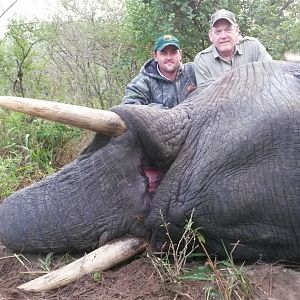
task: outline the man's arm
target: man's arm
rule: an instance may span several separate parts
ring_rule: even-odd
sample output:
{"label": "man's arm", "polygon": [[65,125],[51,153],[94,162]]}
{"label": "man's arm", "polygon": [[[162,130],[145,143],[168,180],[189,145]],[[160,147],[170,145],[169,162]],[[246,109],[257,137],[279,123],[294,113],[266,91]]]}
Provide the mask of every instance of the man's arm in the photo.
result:
{"label": "man's arm", "polygon": [[268,61],[272,60],[272,59],[271,55],[267,52],[266,48],[261,44],[259,40],[257,40],[258,54],[257,61]]}
{"label": "man's arm", "polygon": [[270,54],[268,53],[266,49],[263,45],[258,39],[254,37],[249,37],[247,36],[242,39],[242,42],[244,42],[245,52],[249,54],[247,55],[250,55],[251,59],[252,62],[267,61],[273,60]]}
{"label": "man's arm", "polygon": [[140,74],[132,80],[127,86],[125,91],[125,95],[122,101],[122,104],[130,104],[143,105],[147,105],[151,103],[151,101],[150,90],[146,81],[146,78]]}
{"label": "man's arm", "polygon": [[199,86],[208,80],[211,76],[208,66],[202,55],[199,53],[195,56],[194,65],[196,80],[197,86]]}

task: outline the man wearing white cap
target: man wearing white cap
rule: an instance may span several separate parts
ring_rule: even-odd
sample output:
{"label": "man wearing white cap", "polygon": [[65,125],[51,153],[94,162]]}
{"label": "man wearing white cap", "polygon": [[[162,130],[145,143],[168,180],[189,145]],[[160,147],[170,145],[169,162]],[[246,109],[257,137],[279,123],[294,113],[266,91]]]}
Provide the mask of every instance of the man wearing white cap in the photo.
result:
{"label": "man wearing white cap", "polygon": [[212,45],[197,54],[194,61],[197,86],[199,86],[206,82],[211,78],[214,78],[227,71],[245,64],[257,61],[268,61],[273,59],[258,39],[251,37],[241,37],[239,31],[239,27],[236,21],[235,15],[231,12],[224,9],[220,9],[211,16],[210,24],[209,37]]}

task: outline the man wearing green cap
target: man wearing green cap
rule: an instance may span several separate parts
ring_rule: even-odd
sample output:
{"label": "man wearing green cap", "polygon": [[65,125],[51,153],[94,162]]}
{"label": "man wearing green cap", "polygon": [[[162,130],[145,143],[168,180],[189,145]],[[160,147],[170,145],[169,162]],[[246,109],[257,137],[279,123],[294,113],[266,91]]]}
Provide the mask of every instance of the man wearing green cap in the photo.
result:
{"label": "man wearing green cap", "polygon": [[143,66],[137,76],[127,85],[122,103],[125,104],[132,104],[157,106],[161,108],[172,108],[187,98],[190,92],[194,90],[196,86],[196,82],[193,63],[182,64],[181,62],[182,54],[179,41],[174,35],[164,35],[157,39],[154,46],[153,58],[149,59]]}
{"label": "man wearing green cap", "polygon": [[214,13],[211,17],[210,23],[209,38],[212,44],[211,46],[197,54],[194,61],[197,86],[205,85],[209,83],[210,80],[213,80],[221,74],[227,71],[245,64],[257,61],[267,61],[272,60],[272,58],[258,39],[251,37],[242,37],[240,34],[239,27],[236,21],[235,15],[231,12],[225,9],[221,9]]}

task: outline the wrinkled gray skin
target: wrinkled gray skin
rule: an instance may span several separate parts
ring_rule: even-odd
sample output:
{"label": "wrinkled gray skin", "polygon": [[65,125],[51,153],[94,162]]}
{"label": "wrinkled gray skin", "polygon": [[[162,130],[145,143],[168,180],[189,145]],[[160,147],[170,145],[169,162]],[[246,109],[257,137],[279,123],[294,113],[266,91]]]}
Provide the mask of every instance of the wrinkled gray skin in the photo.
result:
{"label": "wrinkled gray skin", "polygon": [[[235,258],[250,261],[261,257],[265,260],[287,259],[296,260],[300,259],[300,65],[281,62],[253,63],[228,73],[206,89],[196,91],[183,103],[170,110],[161,110],[145,106],[119,106],[112,109],[130,125],[126,134],[116,138],[107,138],[98,134],[92,143],[77,160],[53,176],[11,195],[0,206],[0,236],[3,243],[14,250],[32,252],[45,252],[88,251],[112,239],[124,236],[145,236],[158,248],[167,239],[161,224],[161,211],[175,241],[179,239],[186,221],[192,213],[195,227],[199,227],[206,239],[206,246],[210,252],[225,256],[223,244],[230,250],[233,243],[240,242],[234,253]],[[165,170],[166,174],[152,199],[147,192],[147,179],[144,175],[141,166],[142,159],[149,164]]]}

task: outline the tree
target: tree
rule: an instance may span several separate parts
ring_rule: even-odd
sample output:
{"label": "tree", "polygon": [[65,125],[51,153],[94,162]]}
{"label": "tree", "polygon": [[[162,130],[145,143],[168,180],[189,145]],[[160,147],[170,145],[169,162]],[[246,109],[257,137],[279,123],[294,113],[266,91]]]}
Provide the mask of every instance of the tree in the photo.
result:
{"label": "tree", "polygon": [[126,60],[127,54],[129,51],[127,41],[123,38],[122,21],[123,11],[122,7],[111,6],[110,2],[105,0],[82,3],[81,1],[72,1],[63,1],[63,5],[65,10],[62,16],[57,16],[52,23],[52,28],[49,32],[48,43],[48,52],[52,61],[53,61],[59,78],[64,79],[69,87],[68,94],[73,98],[77,98],[77,103],[92,107],[99,107],[103,109],[110,107],[120,102],[123,94],[124,81],[127,80],[130,66]]}
{"label": "tree", "polygon": [[282,59],[285,52],[290,51],[300,52],[300,22],[299,24],[300,16],[300,2],[292,0],[282,0],[276,1],[264,0],[262,1],[245,1],[237,13],[241,30],[244,35],[249,35],[258,37],[264,44],[268,50],[272,55],[274,59]]}
{"label": "tree", "polygon": [[[242,33],[246,35],[258,37],[274,58],[278,59],[282,58],[285,51],[290,50],[299,51],[299,33],[300,29],[299,22],[299,16],[300,6],[299,1],[289,0],[281,0],[277,1],[271,0],[226,0],[228,1],[216,0],[211,1],[205,0],[165,0],[161,1],[157,0],[127,0],[128,21],[129,27],[133,33],[134,43],[138,49],[143,49],[148,48],[142,55],[146,58],[146,53],[151,48],[147,45],[152,45],[155,39],[161,34],[170,33],[175,35],[180,39],[187,60],[193,60],[194,56],[201,50],[207,47],[210,43],[208,38],[209,22],[210,17],[217,9],[224,8],[231,10],[236,14]],[[140,55],[140,50],[136,52]]]}
{"label": "tree", "polygon": [[11,4],[0,13],[0,18],[2,18],[18,1],[19,0],[14,0]]}
{"label": "tree", "polygon": [[0,63],[2,82],[6,83],[1,88],[6,90],[10,94],[23,97],[32,95],[37,81],[35,81],[38,68],[38,56],[36,49],[41,40],[37,35],[38,25],[28,23],[21,19],[18,20],[12,20],[9,24],[7,33],[5,34],[5,38],[1,40],[1,49],[0,54],[1,56]]}

